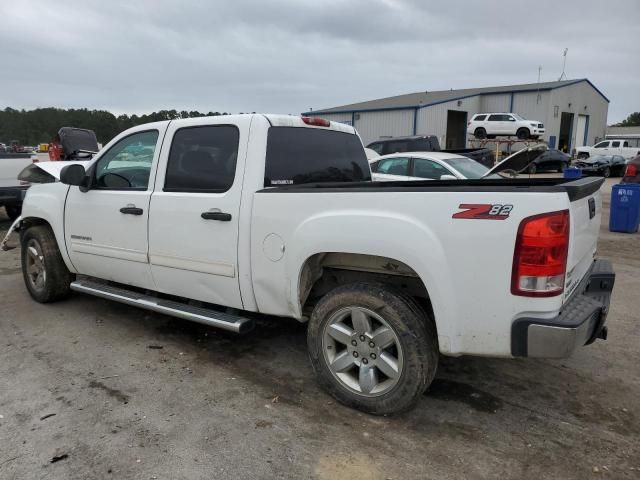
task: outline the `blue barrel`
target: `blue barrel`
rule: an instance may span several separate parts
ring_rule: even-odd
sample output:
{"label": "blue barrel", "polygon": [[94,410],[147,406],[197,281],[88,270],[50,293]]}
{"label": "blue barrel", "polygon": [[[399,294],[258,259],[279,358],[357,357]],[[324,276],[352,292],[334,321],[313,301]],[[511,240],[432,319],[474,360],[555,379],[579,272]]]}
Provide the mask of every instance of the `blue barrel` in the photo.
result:
{"label": "blue barrel", "polygon": [[563,178],[568,179],[572,179],[581,178],[582,174],[582,170],[580,168],[572,167],[567,167],[563,172]]}
{"label": "blue barrel", "polygon": [[633,233],[638,231],[640,220],[640,184],[617,184],[612,187],[610,212],[609,231],[616,232]]}

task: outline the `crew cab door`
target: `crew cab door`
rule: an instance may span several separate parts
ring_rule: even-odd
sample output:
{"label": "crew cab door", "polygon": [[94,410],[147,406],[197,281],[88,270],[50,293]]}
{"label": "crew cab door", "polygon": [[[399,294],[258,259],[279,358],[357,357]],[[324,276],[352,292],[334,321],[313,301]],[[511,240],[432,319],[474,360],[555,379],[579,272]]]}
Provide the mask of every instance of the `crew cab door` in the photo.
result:
{"label": "crew cab door", "polygon": [[147,225],[150,199],[160,146],[166,125],[154,127],[146,125],[116,141],[104,150],[88,170],[91,181],[90,189],[84,192],[75,186],[70,187],[65,206],[65,240],[71,261],[79,273],[117,282],[150,289],[154,287],[149,266]]}
{"label": "crew cab door", "polygon": [[169,126],[160,158],[156,186],[151,198],[149,225],[149,252],[152,275],[159,291],[206,302],[243,309],[240,293],[237,253],[240,205],[245,161],[251,116],[230,122],[222,116],[216,119],[193,119]]}

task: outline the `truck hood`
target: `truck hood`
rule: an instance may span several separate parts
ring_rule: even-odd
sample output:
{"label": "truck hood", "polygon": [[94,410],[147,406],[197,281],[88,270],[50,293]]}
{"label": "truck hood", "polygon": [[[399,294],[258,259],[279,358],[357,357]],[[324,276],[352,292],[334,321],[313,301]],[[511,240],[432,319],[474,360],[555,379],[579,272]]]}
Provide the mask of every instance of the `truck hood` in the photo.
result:
{"label": "truck hood", "polygon": [[539,145],[537,146],[523,149],[507,157],[483,175],[484,178],[506,170],[511,170],[517,173],[519,173],[526,170],[530,164],[536,160],[540,155],[548,149],[547,145]]}
{"label": "truck hood", "polygon": [[86,165],[87,161],[50,161],[44,162],[32,163],[23,169],[18,176],[18,180],[26,181],[32,183],[48,183],[60,180],[60,171],[66,166],[76,164]]}

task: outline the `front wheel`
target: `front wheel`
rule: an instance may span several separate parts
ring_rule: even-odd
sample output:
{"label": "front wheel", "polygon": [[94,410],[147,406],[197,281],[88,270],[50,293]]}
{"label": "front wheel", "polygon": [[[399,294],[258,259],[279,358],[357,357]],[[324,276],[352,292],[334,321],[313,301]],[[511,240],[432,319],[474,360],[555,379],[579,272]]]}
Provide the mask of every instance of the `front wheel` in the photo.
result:
{"label": "front wheel", "polygon": [[522,128],[518,130],[516,134],[517,138],[523,140],[529,139],[530,135],[530,131],[526,128]]}
{"label": "front wheel", "polygon": [[535,163],[532,163],[528,168],[528,173],[531,175],[535,174],[537,170],[537,167]]}
{"label": "front wheel", "polygon": [[70,284],[73,280],[74,276],[67,268],[62,258],[55,238],[49,226],[39,225],[28,228],[21,236],[21,255],[23,275],[26,287],[33,299],[41,303],[48,303],[65,298],[71,293]]}
{"label": "front wheel", "polygon": [[608,167],[607,167],[603,170],[602,174],[605,178],[609,178],[611,175],[611,169]]}
{"label": "front wheel", "polygon": [[432,318],[413,300],[382,285],[358,283],[337,288],[322,298],[313,311],[308,328],[307,340],[311,362],[320,384],[335,398],[343,404],[369,413],[381,415],[397,413],[408,409],[416,403],[435,376],[439,353],[436,331]]}

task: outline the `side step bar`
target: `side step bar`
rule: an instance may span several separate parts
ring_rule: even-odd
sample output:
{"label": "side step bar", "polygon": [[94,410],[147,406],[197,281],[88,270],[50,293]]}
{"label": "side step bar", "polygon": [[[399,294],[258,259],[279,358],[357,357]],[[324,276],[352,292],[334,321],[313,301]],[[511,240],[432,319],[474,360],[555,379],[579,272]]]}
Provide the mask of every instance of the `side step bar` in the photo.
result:
{"label": "side step bar", "polygon": [[125,288],[112,286],[87,279],[80,279],[70,284],[72,290],[156,312],[188,320],[241,334],[246,333],[255,327],[252,319],[233,315],[209,309],[194,306],[174,301],[162,299],[129,290]]}

